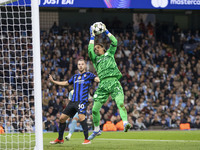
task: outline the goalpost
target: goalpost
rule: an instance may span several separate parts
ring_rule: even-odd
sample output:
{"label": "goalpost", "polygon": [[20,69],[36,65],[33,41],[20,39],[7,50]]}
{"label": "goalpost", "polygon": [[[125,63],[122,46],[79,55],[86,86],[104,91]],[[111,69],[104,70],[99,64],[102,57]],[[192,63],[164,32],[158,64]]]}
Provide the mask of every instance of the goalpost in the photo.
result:
{"label": "goalpost", "polygon": [[0,150],[7,149],[28,149],[43,150],[43,140],[42,117],[41,82],[40,48],[40,40],[39,17],[39,0],[0,0]]}

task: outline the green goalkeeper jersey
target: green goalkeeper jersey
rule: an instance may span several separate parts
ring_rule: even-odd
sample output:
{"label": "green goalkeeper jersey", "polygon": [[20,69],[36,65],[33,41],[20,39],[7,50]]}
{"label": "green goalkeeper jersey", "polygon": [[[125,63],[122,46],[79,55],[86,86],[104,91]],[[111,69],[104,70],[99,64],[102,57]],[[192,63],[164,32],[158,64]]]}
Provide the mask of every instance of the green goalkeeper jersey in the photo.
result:
{"label": "green goalkeeper jersey", "polygon": [[112,42],[109,48],[105,53],[104,55],[99,56],[95,54],[94,49],[94,44],[92,44],[90,43],[88,47],[88,52],[90,59],[91,59],[96,70],[99,78],[100,78],[100,82],[101,81],[106,78],[111,77],[115,77],[119,80],[122,76],[121,72],[119,70],[115,61],[114,55],[116,51],[117,47],[117,39],[112,35],[109,37]]}

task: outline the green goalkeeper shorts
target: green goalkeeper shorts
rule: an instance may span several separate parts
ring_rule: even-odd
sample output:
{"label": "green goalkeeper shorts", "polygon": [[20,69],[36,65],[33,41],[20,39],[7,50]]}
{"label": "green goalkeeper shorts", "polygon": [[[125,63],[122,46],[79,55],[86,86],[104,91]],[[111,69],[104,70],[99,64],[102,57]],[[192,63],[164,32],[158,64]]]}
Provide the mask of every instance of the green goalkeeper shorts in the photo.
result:
{"label": "green goalkeeper shorts", "polygon": [[93,97],[94,99],[94,101],[98,101],[103,104],[106,102],[110,94],[111,94],[112,99],[114,99],[115,101],[116,96],[120,95],[124,95],[122,86],[121,85],[117,78],[116,78],[110,77],[112,78],[107,78],[102,80],[100,83],[98,88],[95,93]]}

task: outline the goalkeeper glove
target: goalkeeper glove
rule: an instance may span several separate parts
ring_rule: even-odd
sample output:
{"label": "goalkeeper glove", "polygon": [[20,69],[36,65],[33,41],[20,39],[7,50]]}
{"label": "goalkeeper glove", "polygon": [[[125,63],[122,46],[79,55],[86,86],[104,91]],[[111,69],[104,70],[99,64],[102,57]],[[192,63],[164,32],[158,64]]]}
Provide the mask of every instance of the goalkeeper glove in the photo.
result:
{"label": "goalkeeper glove", "polygon": [[104,32],[108,37],[109,32],[110,33],[106,27],[105,24],[103,24],[104,28]]}
{"label": "goalkeeper glove", "polygon": [[94,32],[92,28],[92,26],[90,26],[90,40],[94,40],[95,36]]}

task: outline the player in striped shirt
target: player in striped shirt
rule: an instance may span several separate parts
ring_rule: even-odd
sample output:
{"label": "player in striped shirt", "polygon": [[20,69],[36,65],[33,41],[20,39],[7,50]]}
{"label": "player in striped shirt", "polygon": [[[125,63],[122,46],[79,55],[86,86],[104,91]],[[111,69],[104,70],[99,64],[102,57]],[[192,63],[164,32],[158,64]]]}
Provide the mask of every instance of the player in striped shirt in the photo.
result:
{"label": "player in striped shirt", "polygon": [[67,81],[54,81],[51,75],[49,75],[49,79],[52,83],[63,86],[68,86],[69,84],[73,84],[74,92],[74,93],[71,100],[67,106],[62,113],[60,117],[59,133],[59,137],[55,140],[50,142],[51,144],[55,144],[60,143],[60,144],[64,143],[63,137],[64,131],[66,127],[66,121],[69,117],[72,118],[73,118],[76,113],[78,112],[79,120],[84,132],[85,139],[83,143],[81,144],[89,144],[91,143],[89,139],[88,141],[88,127],[87,122],[85,117],[86,113],[86,110],[89,103],[88,99],[89,91],[89,86],[90,88],[92,82],[95,81],[95,82],[99,82],[99,78],[97,77],[93,74],[89,72],[86,72],[86,64],[84,60],[82,59],[81,58],[78,62],[78,67],[79,73],[73,76]]}

